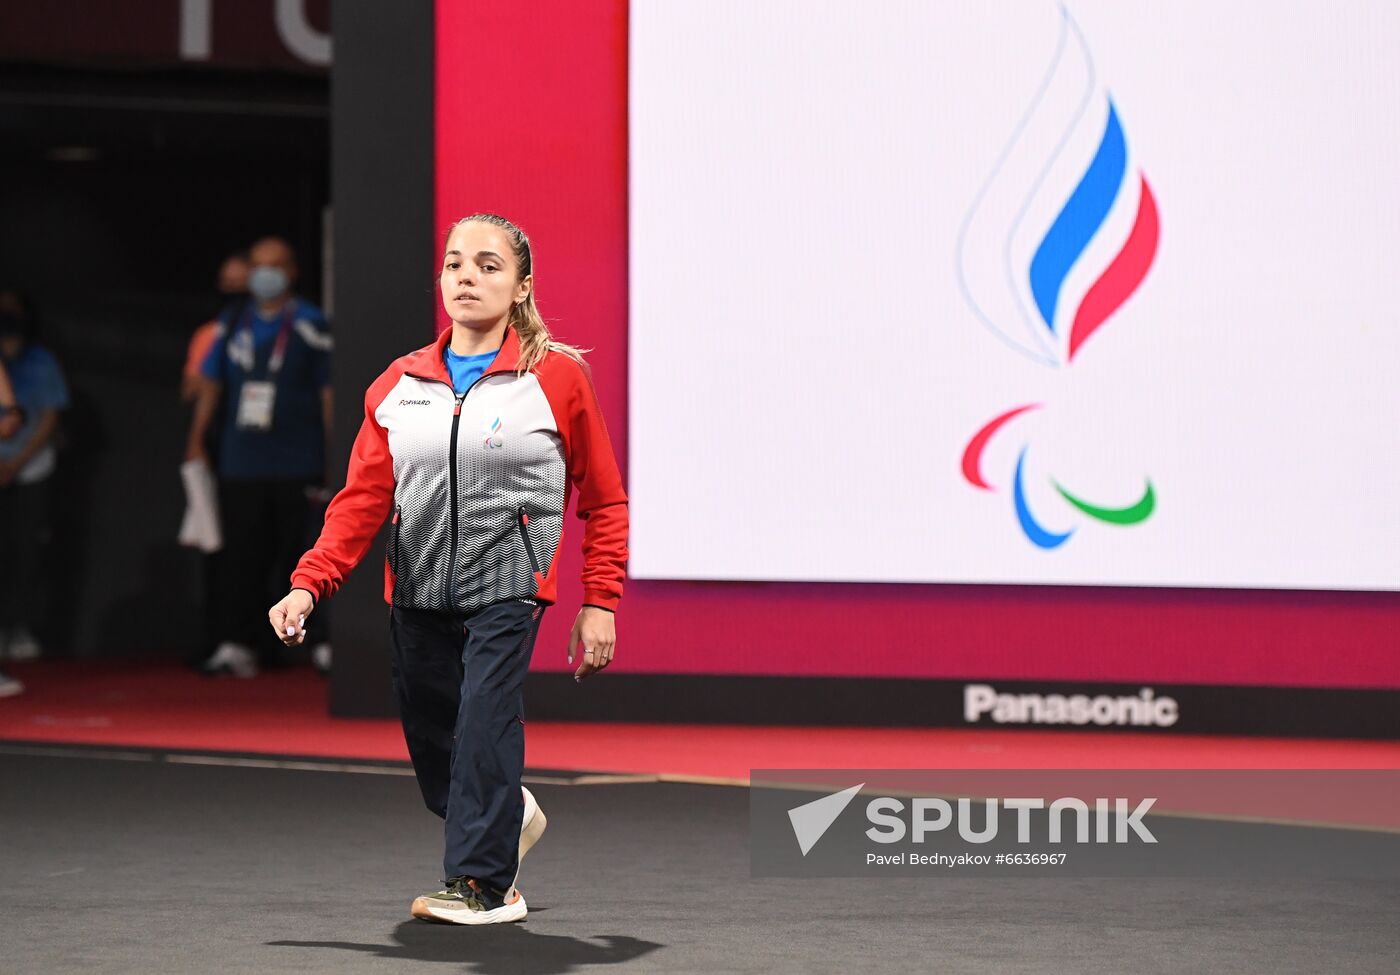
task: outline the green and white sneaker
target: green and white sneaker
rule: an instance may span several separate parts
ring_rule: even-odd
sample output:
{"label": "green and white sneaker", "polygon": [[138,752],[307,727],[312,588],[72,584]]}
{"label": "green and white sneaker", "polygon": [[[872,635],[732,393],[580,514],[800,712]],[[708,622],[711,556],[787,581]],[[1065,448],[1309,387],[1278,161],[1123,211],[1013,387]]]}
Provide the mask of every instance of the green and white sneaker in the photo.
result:
{"label": "green and white sneaker", "polygon": [[444,889],[418,897],[412,902],[411,911],[413,917],[434,922],[476,925],[522,921],[527,917],[527,904],[517,888],[513,887],[503,896],[483,888],[472,878],[459,877],[446,880]]}

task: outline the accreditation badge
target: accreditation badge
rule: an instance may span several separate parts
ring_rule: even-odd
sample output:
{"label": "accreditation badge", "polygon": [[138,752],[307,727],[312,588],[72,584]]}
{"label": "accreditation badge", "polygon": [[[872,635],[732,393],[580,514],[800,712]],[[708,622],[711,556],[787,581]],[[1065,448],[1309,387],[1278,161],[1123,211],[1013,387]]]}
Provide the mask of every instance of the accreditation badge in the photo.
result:
{"label": "accreditation badge", "polygon": [[272,428],[276,389],[275,383],[267,381],[247,381],[242,384],[236,415],[236,425],[238,429],[266,431]]}

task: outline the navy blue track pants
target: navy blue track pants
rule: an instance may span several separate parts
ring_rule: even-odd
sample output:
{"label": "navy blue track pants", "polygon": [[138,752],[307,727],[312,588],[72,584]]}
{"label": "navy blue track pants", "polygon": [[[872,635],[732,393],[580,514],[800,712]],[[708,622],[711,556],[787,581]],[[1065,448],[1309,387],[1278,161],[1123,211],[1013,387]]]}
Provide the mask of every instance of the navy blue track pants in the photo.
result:
{"label": "navy blue track pants", "polygon": [[521,783],[524,761],[523,683],[545,606],[519,598],[489,605],[465,616],[395,607],[391,608],[392,674],[404,731],[414,770],[427,807],[445,820],[444,878],[471,877],[497,891],[508,891],[517,871],[519,838],[523,814]]}

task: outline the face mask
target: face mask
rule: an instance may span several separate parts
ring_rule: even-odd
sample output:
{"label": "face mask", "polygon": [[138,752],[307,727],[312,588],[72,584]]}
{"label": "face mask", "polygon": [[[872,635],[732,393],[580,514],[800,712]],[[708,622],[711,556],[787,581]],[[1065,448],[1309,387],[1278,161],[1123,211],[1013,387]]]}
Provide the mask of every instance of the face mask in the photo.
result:
{"label": "face mask", "polygon": [[290,283],[287,273],[279,268],[268,266],[259,266],[252,269],[248,279],[249,290],[259,301],[269,301],[282,295],[287,291]]}

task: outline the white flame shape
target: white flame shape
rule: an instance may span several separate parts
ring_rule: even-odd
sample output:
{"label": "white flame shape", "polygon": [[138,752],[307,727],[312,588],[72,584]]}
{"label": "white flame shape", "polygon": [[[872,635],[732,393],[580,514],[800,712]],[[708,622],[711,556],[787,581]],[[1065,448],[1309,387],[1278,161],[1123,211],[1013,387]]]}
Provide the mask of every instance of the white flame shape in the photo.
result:
{"label": "white flame shape", "polygon": [[[1109,112],[1108,94],[1097,83],[1094,64],[1082,31],[1066,9],[1061,7],[1061,28],[1049,69],[972,205],[960,231],[958,246],[959,282],[967,302],[980,321],[1009,346],[1042,364],[1057,367],[1068,362],[1069,323],[1083,296],[1126,241],[1136,214],[1140,192],[1135,179],[1125,179],[1106,219],[1066,277],[1052,328],[1044,322],[1030,292],[1029,269],[1033,256],[1095,155]],[[1130,140],[1127,173],[1135,173]]]}

